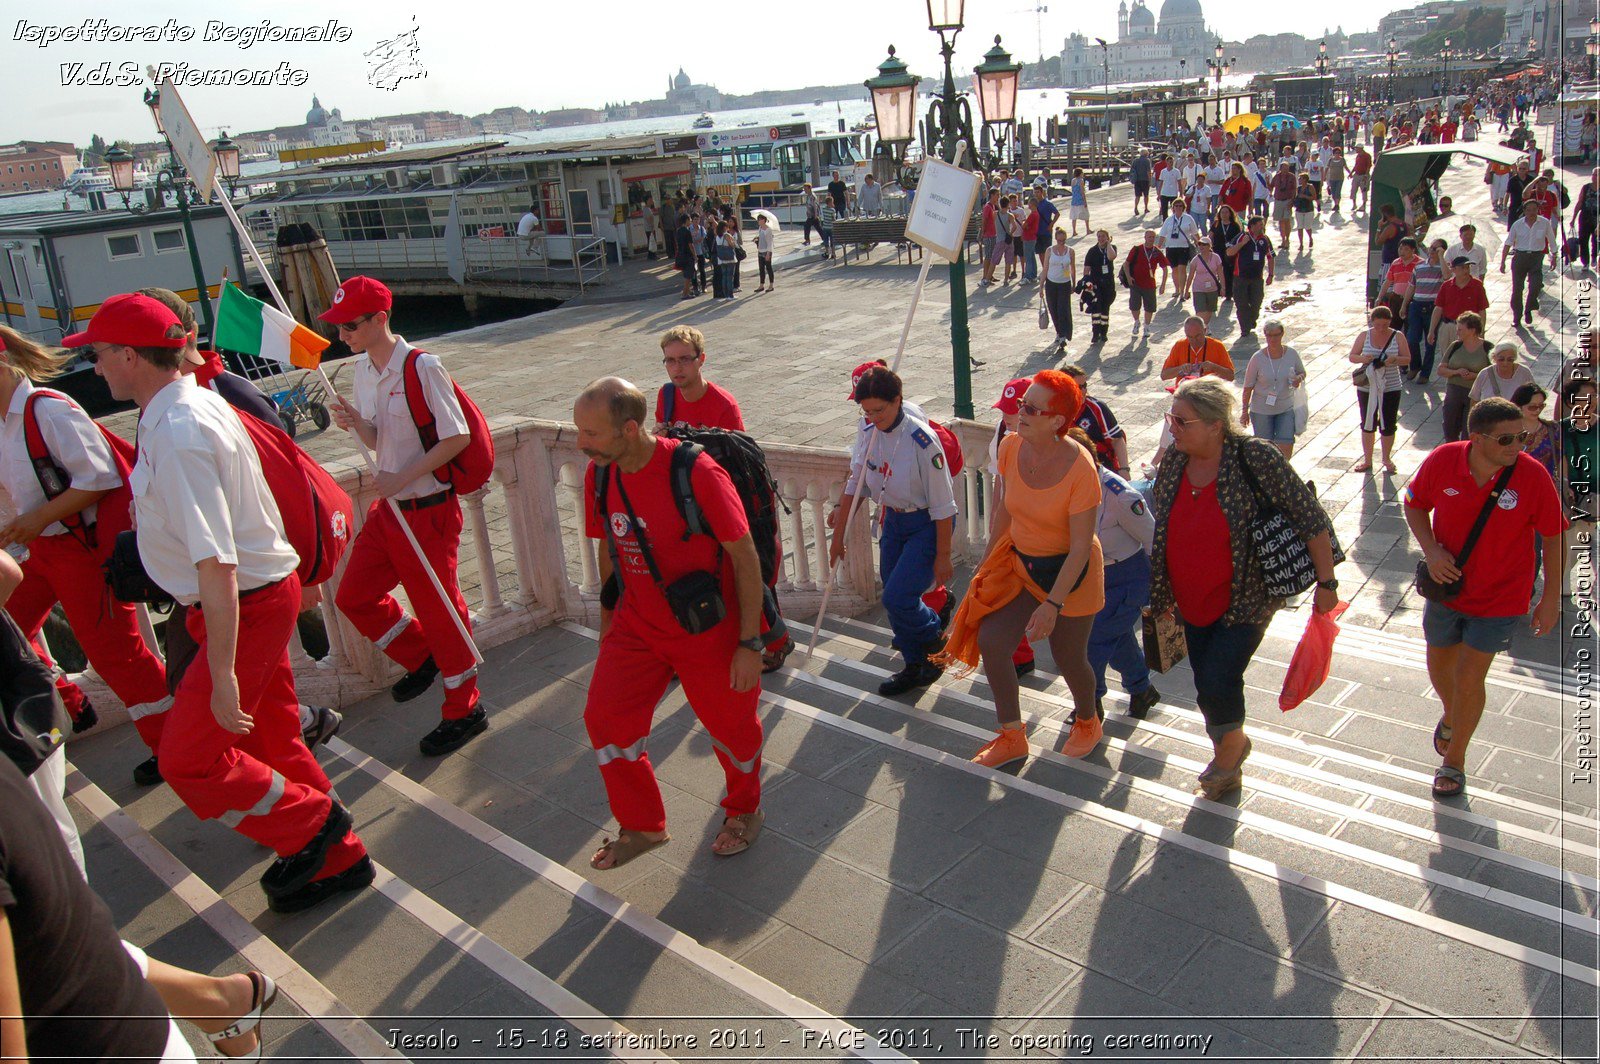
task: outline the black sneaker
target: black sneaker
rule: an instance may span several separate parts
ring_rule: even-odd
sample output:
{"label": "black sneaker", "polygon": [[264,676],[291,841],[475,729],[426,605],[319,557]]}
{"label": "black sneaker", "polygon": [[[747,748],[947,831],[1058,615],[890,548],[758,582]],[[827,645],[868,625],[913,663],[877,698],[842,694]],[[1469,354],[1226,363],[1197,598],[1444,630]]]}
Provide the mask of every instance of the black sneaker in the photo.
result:
{"label": "black sneaker", "polygon": [[147,787],[162,783],[163,779],[156,756],[152,756],[145,761],[135,766],[133,770],[133,778],[136,784]]}
{"label": "black sneaker", "polygon": [[78,716],[72,723],[72,733],[79,734],[95,727],[98,722],[98,715],[91,702],[86,699],[83,703]]}
{"label": "black sneaker", "polygon": [[1130,696],[1128,711],[1129,716],[1139,719],[1144,719],[1147,715],[1149,710],[1160,701],[1160,693],[1152,686],[1144,691]]}
{"label": "black sneaker", "polygon": [[1015,663],[1015,669],[1018,679],[1035,671],[1035,660]]}
{"label": "black sneaker", "polygon": [[438,756],[457,750],[472,738],[487,730],[487,713],[481,704],[473,712],[462,718],[444,720],[418,742],[423,755]]}
{"label": "black sneaker", "polygon": [[295,854],[275,860],[261,878],[261,885],[269,899],[288,897],[306,887],[321,868],[329,849],[344,837],[353,825],[353,819],[347,808],[336,799],[331,801],[330,811],[323,825],[306,845]]}
{"label": "black sneaker", "polygon": [[402,703],[415,698],[427,691],[439,674],[438,666],[430,655],[418,668],[408,673],[393,685],[391,689],[392,696],[397,703]]}
{"label": "black sneaker", "polygon": [[268,897],[268,906],[271,911],[282,913],[302,911],[340,893],[363,889],[373,883],[375,872],[370,856],[364,855],[359,861],[343,872],[307,884],[297,890],[281,895]]}
{"label": "black sneaker", "polygon": [[342,723],[342,714],[328,707],[316,706],[308,706],[312,716],[312,723],[304,729],[302,734],[305,746],[309,749],[327,741],[337,734]]}
{"label": "black sneaker", "polygon": [[917,688],[929,686],[942,675],[943,669],[925,661],[915,665],[909,666],[882,682],[878,689],[880,695],[895,696]]}

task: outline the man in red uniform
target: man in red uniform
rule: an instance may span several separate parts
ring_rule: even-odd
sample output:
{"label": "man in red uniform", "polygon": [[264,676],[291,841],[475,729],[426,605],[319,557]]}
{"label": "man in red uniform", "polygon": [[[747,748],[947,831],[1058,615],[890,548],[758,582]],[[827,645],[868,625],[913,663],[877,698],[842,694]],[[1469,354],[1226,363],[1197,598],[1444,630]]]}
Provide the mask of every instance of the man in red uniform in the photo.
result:
{"label": "man in red uniform", "polygon": [[[344,282],[321,319],[337,324],[341,340],[361,356],[354,361],[354,402],[338,395],[331,412],[340,427],[354,432],[376,452],[378,495],[394,499],[452,603],[446,607],[385,500],[374,502],[350,551],[335,602],[360,632],[408,672],[391,689],[397,702],[407,701],[425,692],[442,670],[445,691],[441,723],[420,740],[423,754],[435,756],[453,751],[487,729],[486,710],[479,704],[476,659],[447,611],[452,608],[470,629],[470,613],[457,581],[457,561],[463,518],[454,490],[434,475],[470,444],[469,427],[450,378],[436,356],[419,351],[417,375],[437,429],[437,443],[425,450],[406,395],[404,365],[413,348],[389,329],[392,294],[381,282],[360,275]],[[404,587],[417,617],[407,616],[391,593],[397,583]]]}
{"label": "man in red uniform", "polygon": [[704,335],[696,327],[679,325],[668,330],[660,340],[664,365],[671,380],[658,391],[654,417],[659,426],[682,425],[744,431],[745,427],[737,401],[728,391],[705,379],[702,372],[706,357]]}
{"label": "man in red uniform", "polygon": [[[1433,580],[1443,585],[1461,579],[1460,592],[1444,601],[1427,600],[1423,620],[1429,676],[1444,706],[1434,737],[1434,748],[1444,761],[1434,774],[1433,793],[1436,798],[1457,797],[1465,791],[1466,751],[1486,704],[1485,678],[1496,654],[1509,648],[1516,621],[1528,613],[1535,574],[1535,543],[1541,539],[1545,588],[1531,618],[1534,636],[1548,635],[1559,621],[1563,536],[1567,524],[1553,479],[1538,461],[1522,452],[1528,435],[1520,409],[1507,400],[1495,396],[1477,403],[1468,418],[1469,440],[1439,446],[1426,458],[1407,487],[1405,515]],[[1463,561],[1469,534],[1484,513],[1480,533]]]}
{"label": "man in red uniform", "polygon": [[250,437],[226,402],[181,373],[179,364],[187,339],[182,325],[165,305],[147,296],[129,293],[104,302],[84,332],[64,338],[65,347],[92,346],[96,368],[117,400],[133,400],[140,408],[138,458],[130,476],[140,559],[153,582],[190,608],[186,623],[200,650],[179,685],[157,750],[162,773],[176,794],[202,819],[216,819],[279,854],[260,881],[273,910],[300,910],[334,894],[370,885],[375,871],[352,827],[351,813],[330,795],[330,783],[302,741],[288,645],[299,609],[298,557],[288,542]]}
{"label": "man in red uniform", "polygon": [[[664,806],[646,748],[654,710],[674,676],[706,730],[725,773],[724,822],[711,850],[720,857],[740,853],[756,840],[764,820],[760,807],[760,754],[764,735],[756,712],[763,645],[760,633],[763,588],[759,561],[740,500],[726,473],[705,453],[694,456],[689,481],[712,536],[688,536],[670,474],[681,443],[645,430],[646,399],[630,382],[610,376],[590,384],[573,407],[579,446],[592,461],[584,479],[587,536],[607,542],[599,557],[603,584],[600,647],[585,709],[585,721],[619,830],[590,859],[595,869],[612,869],[668,841]],[[702,585],[692,612],[694,634],[670,599],[695,581]]]}

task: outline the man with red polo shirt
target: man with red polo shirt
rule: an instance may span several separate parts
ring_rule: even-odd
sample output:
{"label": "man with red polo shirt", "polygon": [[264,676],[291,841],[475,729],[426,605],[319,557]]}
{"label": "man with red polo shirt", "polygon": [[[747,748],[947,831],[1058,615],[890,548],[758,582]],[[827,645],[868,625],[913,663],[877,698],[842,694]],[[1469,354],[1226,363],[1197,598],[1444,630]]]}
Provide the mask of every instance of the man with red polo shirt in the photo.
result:
{"label": "man with red polo shirt", "polygon": [[[1351,166],[1351,177],[1350,200],[1352,212],[1367,207],[1370,193],[1373,158],[1364,145],[1358,145]],[[1360,198],[1360,205],[1356,204],[1358,194]]]}
{"label": "man with red polo shirt", "polygon": [[[390,330],[391,292],[380,282],[361,275],[346,280],[321,318],[338,326],[340,338],[354,351],[354,402],[338,395],[331,409],[336,422],[376,451],[378,495],[350,549],[335,604],[367,639],[408,671],[391,689],[397,703],[423,694],[442,671],[445,690],[441,723],[419,741],[421,752],[432,757],[451,752],[487,729],[487,713],[479,703],[476,659],[447,612],[452,607],[470,631],[470,613],[457,581],[457,562],[463,518],[454,490],[434,474],[468,447],[471,433],[452,381],[436,356],[418,350],[416,374],[437,429],[437,443],[425,449],[406,393],[405,366],[413,346]],[[392,497],[452,602],[448,607],[440,598],[388,502]],[[417,617],[407,615],[391,593],[398,583],[404,588]]]}
{"label": "man with red polo shirt", "polygon": [[1128,290],[1134,332],[1139,328],[1141,308],[1147,334],[1155,312],[1158,296],[1156,270],[1160,271],[1160,292],[1164,294],[1169,270],[1169,261],[1163,251],[1157,245],[1157,231],[1146,228],[1142,244],[1132,250],[1124,260],[1121,273]]}
{"label": "man with red polo shirt", "polygon": [[[646,748],[654,710],[674,676],[704,727],[725,773],[724,822],[711,850],[720,857],[740,853],[756,840],[764,819],[760,806],[762,728],[756,713],[760,684],[763,587],[759,560],[740,499],[725,471],[704,452],[691,458],[690,484],[711,535],[688,535],[672,488],[672,470],[686,444],[647,431],[645,398],[630,382],[611,376],[586,387],[573,408],[579,446],[591,460],[584,487],[587,536],[606,541],[599,557],[603,585],[600,647],[583,716],[620,833],[591,856],[592,868],[613,869],[668,841],[665,809]],[[686,616],[667,597],[695,579],[712,586],[694,599],[709,606]]]}
{"label": "man with red polo shirt", "polygon": [[1457,337],[1456,322],[1462,314],[1473,310],[1487,321],[1488,299],[1482,280],[1473,275],[1473,258],[1462,253],[1451,260],[1451,274],[1440,287],[1431,317],[1428,340],[1429,346],[1440,352],[1446,352]]}
{"label": "man with red polo shirt", "polygon": [[671,380],[658,391],[655,409],[656,423],[662,426],[679,425],[745,431],[740,408],[731,393],[704,378],[702,370],[706,357],[704,336],[698,328],[680,325],[669,329],[660,340],[664,366]]}
{"label": "man with red polo shirt", "polygon": [[[1559,621],[1563,533],[1567,524],[1554,483],[1540,462],[1522,452],[1528,436],[1521,410],[1506,399],[1492,397],[1476,404],[1468,418],[1469,439],[1434,448],[1407,486],[1405,514],[1433,580],[1444,585],[1461,578],[1460,593],[1444,601],[1427,600],[1423,620],[1429,676],[1443,703],[1443,714],[1434,734],[1434,748],[1444,761],[1434,774],[1433,793],[1436,798],[1456,797],[1464,792],[1466,751],[1485,706],[1485,677],[1496,654],[1508,648],[1517,620],[1528,613],[1535,576],[1535,544],[1543,546],[1544,590],[1531,618],[1534,636],[1548,635]],[[1463,565],[1460,558],[1473,527],[1486,512],[1479,535]]]}
{"label": "man with red polo shirt", "polygon": [[151,580],[189,608],[186,625],[199,650],[181,682],[160,733],[159,768],[176,795],[201,819],[214,819],[278,853],[260,881],[272,910],[298,911],[340,892],[369,886],[375,873],[344,806],[332,796],[328,779],[302,741],[288,646],[299,610],[298,557],[284,535],[281,515],[265,482],[257,452],[238,417],[222,398],[198,386],[179,369],[188,334],[172,311],[152,297],[128,293],[103,302],[84,332],[63,338],[65,347],[92,347],[97,371],[115,399],[135,401],[140,410],[137,461],[130,474],[139,557]]}

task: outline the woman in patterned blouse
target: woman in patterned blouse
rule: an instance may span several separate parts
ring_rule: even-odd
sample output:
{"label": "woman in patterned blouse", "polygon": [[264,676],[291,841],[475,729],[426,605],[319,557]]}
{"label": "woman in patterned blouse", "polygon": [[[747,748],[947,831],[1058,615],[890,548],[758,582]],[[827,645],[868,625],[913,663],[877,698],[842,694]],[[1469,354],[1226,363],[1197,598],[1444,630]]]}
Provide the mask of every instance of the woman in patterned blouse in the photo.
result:
{"label": "woman in patterned blouse", "polygon": [[[1214,748],[1214,759],[1199,778],[1203,795],[1213,800],[1239,787],[1250,744],[1242,729],[1245,715],[1244,672],[1263,638],[1268,619],[1284,601],[1269,598],[1251,532],[1261,506],[1269,506],[1285,514],[1306,542],[1319,578],[1313,607],[1319,612],[1331,611],[1338,602],[1331,523],[1316,498],[1278,449],[1268,441],[1244,436],[1236,420],[1233,388],[1219,378],[1193,378],[1179,387],[1166,420],[1174,441],[1159,467],[1152,498],[1156,524],[1152,563],[1151,610],[1158,615],[1177,610],[1183,621],[1199,704]],[[1178,545],[1169,561],[1168,544]]]}

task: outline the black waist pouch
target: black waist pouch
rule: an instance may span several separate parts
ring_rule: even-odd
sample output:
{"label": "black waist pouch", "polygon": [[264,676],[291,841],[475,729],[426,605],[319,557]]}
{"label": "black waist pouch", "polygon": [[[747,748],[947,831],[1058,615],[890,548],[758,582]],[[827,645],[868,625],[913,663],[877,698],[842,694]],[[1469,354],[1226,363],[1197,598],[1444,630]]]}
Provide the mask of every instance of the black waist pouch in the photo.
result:
{"label": "black waist pouch", "polygon": [[688,634],[695,635],[709,631],[727,617],[727,607],[722,592],[720,581],[716,574],[706,571],[694,571],[665,586],[665,596],[675,617]]}
{"label": "black waist pouch", "polygon": [[[1027,574],[1049,596],[1068,555],[1064,554],[1047,556],[1031,556],[1018,551],[1012,547]],[[1082,584],[1090,567],[1086,564],[1067,594],[1075,592]]]}
{"label": "black waist pouch", "polygon": [[139,553],[135,531],[130,529],[119,533],[109,557],[103,565],[107,583],[114,598],[127,603],[142,603],[162,612],[171,609],[175,599],[149,577]]}

